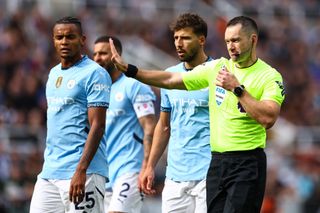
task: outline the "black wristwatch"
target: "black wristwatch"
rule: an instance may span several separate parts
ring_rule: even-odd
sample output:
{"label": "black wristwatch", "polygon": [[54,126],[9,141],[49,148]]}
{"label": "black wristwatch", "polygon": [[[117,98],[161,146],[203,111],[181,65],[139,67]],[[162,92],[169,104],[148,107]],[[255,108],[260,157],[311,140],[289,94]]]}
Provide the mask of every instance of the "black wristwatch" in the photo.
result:
{"label": "black wristwatch", "polygon": [[233,91],[233,92],[237,97],[241,97],[243,93],[245,88],[244,85],[240,85],[240,86],[235,87]]}

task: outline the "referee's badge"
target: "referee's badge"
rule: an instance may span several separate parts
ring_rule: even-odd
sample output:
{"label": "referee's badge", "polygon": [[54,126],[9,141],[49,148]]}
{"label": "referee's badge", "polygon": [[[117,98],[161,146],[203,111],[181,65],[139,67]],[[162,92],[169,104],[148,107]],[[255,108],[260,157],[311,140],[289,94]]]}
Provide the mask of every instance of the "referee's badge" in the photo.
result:
{"label": "referee's badge", "polygon": [[219,107],[223,102],[226,94],[226,90],[223,88],[219,86],[216,86],[216,90],[215,92],[216,98],[216,102]]}
{"label": "referee's badge", "polygon": [[59,88],[60,87],[62,83],[63,77],[59,76],[56,81],[56,85],[55,83],[56,88]]}

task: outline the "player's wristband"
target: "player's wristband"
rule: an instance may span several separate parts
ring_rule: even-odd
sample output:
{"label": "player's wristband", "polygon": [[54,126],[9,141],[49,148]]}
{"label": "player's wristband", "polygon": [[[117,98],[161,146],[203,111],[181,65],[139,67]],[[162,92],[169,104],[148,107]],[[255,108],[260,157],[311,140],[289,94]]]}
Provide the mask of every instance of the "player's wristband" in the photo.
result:
{"label": "player's wristband", "polygon": [[134,78],[136,75],[138,71],[138,69],[135,65],[129,64],[128,63],[128,67],[125,73],[126,76],[129,77]]}

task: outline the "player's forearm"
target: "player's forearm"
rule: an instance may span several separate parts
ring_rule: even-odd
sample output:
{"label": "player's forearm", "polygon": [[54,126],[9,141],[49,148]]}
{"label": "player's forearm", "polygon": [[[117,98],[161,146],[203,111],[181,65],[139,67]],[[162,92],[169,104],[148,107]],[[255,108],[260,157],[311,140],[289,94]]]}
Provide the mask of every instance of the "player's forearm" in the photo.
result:
{"label": "player's forearm", "polygon": [[255,99],[254,99],[246,90],[241,98],[239,98],[239,99],[242,106],[245,110],[248,115],[259,123],[267,129],[272,127],[274,124],[280,112],[280,106],[278,106],[275,102],[271,101],[259,101]]}
{"label": "player's forearm", "polygon": [[152,145],[153,136],[152,134],[148,134],[146,135],[145,133],[143,141],[144,147],[144,157],[142,165],[142,168],[145,169],[147,165],[148,160],[149,158]]}
{"label": "player's forearm", "polygon": [[82,170],[86,171],[90,164],[99,146],[101,140],[104,133],[105,128],[104,124],[93,124],[90,129],[84,148],[81,158],[77,167],[77,170]]}
{"label": "player's forearm", "polygon": [[170,133],[170,127],[168,126],[164,126],[159,122],[158,122],[155,129],[153,139],[152,145],[148,162],[147,167],[151,167],[153,169],[155,168],[158,162],[165,150],[169,141]]}
{"label": "player's forearm", "polygon": [[144,169],[146,167],[150,152],[152,144],[153,136],[154,131],[156,123],[156,118],[154,114],[150,114],[139,118],[140,125],[142,126],[144,134],[143,140],[144,158],[142,164],[142,169]]}

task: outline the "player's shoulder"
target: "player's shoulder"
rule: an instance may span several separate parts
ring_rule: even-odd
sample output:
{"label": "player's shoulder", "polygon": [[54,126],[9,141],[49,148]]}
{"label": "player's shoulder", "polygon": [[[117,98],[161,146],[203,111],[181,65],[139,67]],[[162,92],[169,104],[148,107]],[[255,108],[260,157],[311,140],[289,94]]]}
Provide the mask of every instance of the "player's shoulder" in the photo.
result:
{"label": "player's shoulder", "polygon": [[57,64],[50,69],[54,71],[55,70],[61,69],[61,63]]}
{"label": "player's shoulder", "polygon": [[121,86],[124,87],[129,88],[133,86],[134,85],[140,85],[138,84],[142,83],[137,80],[133,78],[128,77],[123,74],[120,76]]}
{"label": "player's shoulder", "polygon": [[104,68],[94,61],[86,56],[84,56],[85,58],[83,62],[83,66],[87,67],[88,72],[106,72],[106,70]]}
{"label": "player's shoulder", "polygon": [[60,73],[61,69],[61,63],[58,64],[51,68],[49,73],[49,77],[52,76],[58,75]]}
{"label": "player's shoulder", "polygon": [[84,70],[84,72],[80,72],[79,74],[81,73],[85,76],[97,76],[93,78],[95,78],[99,77],[106,78],[109,80],[107,81],[111,81],[111,78],[108,72],[101,66],[97,63],[91,59],[87,57],[83,63],[83,67],[84,66],[82,70]]}
{"label": "player's shoulder", "polygon": [[117,89],[115,90],[123,91],[126,95],[127,97],[132,98],[137,97],[135,98],[139,98],[135,100],[139,100],[140,95],[142,97],[144,97],[146,95],[152,97],[154,96],[153,92],[150,86],[139,81],[133,78],[126,77],[125,75],[122,75],[119,80],[120,80],[116,87]]}
{"label": "player's shoulder", "polygon": [[165,69],[165,71],[174,72],[181,72],[185,70],[184,65],[184,64],[185,63],[181,62],[177,64],[169,67]]}

